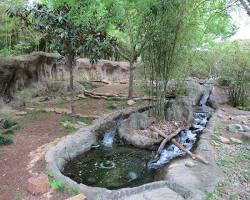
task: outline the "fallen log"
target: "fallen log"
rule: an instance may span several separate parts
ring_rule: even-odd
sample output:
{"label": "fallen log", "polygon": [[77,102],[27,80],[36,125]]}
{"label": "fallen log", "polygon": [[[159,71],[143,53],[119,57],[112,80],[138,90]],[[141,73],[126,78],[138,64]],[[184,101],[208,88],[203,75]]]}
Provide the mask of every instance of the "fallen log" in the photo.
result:
{"label": "fallen log", "polygon": [[183,146],[183,145],[179,143],[173,138],[172,140],[171,138],[171,142],[180,149],[187,153],[190,157],[192,157],[193,160],[197,160],[205,164],[208,164],[208,161],[204,158],[198,155],[194,154]]}
{"label": "fallen log", "polygon": [[[177,129],[174,133],[167,136],[168,135],[166,135],[160,130],[155,127],[149,127],[149,129],[153,131],[158,133],[158,134],[164,138],[165,138],[161,144],[157,152],[157,155],[160,150],[162,151],[162,150],[167,142],[167,141],[171,140],[171,144],[172,143],[180,149],[187,153],[188,155],[192,157],[192,159],[197,160],[205,164],[208,164],[208,161],[202,157],[198,155],[194,154],[183,146],[183,145],[177,142],[173,137],[177,135],[178,135],[178,133],[182,130],[184,130],[182,129],[180,130]],[[183,128],[186,129],[190,127],[191,126],[187,126],[189,127]]]}
{"label": "fallen log", "polygon": [[167,135],[163,141],[162,141],[157,151],[157,153],[155,157],[156,158],[158,158],[164,148],[166,144],[169,140],[177,135],[182,129],[183,128],[178,128],[176,131],[168,136]]}

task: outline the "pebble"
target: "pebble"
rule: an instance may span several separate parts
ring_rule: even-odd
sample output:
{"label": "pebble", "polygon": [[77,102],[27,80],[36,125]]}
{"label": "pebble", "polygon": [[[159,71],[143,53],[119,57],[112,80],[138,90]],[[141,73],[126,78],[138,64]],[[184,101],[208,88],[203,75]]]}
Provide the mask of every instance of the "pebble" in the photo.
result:
{"label": "pebble", "polygon": [[192,168],[197,165],[195,163],[191,161],[187,161],[185,164],[186,167]]}
{"label": "pebble", "polygon": [[131,106],[135,104],[136,102],[133,100],[128,100],[127,103],[130,107]]}

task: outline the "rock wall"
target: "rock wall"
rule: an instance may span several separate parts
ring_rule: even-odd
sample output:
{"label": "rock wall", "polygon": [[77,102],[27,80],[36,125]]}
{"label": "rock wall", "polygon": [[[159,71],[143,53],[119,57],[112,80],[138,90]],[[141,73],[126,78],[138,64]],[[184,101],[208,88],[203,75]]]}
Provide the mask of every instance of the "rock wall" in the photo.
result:
{"label": "rock wall", "polygon": [[92,79],[98,80],[115,81],[119,81],[128,79],[128,75],[129,63],[127,62],[117,62],[106,60],[99,60],[97,64],[90,64],[89,59],[81,58],[76,60],[76,65],[77,71],[85,73],[83,74],[84,78],[88,80],[94,80]]}
{"label": "rock wall", "polygon": [[42,52],[38,52],[27,55],[19,56],[10,58],[6,58],[0,59],[0,97],[6,102],[12,101],[13,96],[16,91],[28,86],[33,82],[42,81],[46,79],[51,78],[57,79],[58,72],[64,69],[61,66],[57,65],[56,62],[61,56],[57,54],[46,53]]}

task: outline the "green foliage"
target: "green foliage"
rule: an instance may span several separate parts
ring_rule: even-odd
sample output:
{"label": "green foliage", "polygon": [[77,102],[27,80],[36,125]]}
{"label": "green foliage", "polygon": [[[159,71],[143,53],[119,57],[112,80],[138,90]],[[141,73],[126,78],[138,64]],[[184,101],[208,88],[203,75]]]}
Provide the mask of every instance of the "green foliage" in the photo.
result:
{"label": "green foliage", "polygon": [[5,119],[7,120],[4,120],[4,122],[2,126],[4,129],[8,129],[18,124],[16,123],[18,122],[13,121],[9,119]]}
{"label": "green foliage", "polygon": [[26,120],[36,120],[43,119],[47,117],[48,117],[49,113],[44,110],[34,110],[30,112],[28,112],[28,113],[25,117]]}
{"label": "green foliage", "polygon": [[73,132],[77,131],[77,127],[76,129],[73,125],[69,124],[64,124],[66,123],[66,121],[63,125],[64,130],[69,133],[73,133]]}
{"label": "green foliage", "polygon": [[7,145],[9,145],[13,143],[13,141],[10,136],[7,136],[0,133],[0,146]]}
{"label": "green foliage", "polygon": [[117,108],[117,107],[114,103],[114,102],[110,100],[106,100],[108,101],[105,101],[105,106],[108,110],[109,109],[113,110]]}
{"label": "green foliage", "polygon": [[49,184],[52,189],[57,190],[61,192],[66,192],[70,194],[71,195],[76,195],[80,193],[80,191],[76,188],[66,188],[64,185],[63,181],[55,179],[54,178],[53,174],[51,173],[53,172],[47,171],[44,173],[48,176],[49,180]]}
{"label": "green foliage", "polygon": [[77,115],[72,116],[68,115],[65,115],[60,118],[60,122],[63,122],[68,121],[72,123],[77,123],[79,121],[87,124],[88,125],[92,123],[93,119],[91,118],[84,117]]}
{"label": "green foliage", "polygon": [[223,65],[220,70],[220,74],[223,78],[228,80],[229,84],[229,94],[230,102],[231,102],[233,106],[245,106],[247,102],[249,93],[250,81],[250,66],[249,68],[250,63],[249,50],[245,49],[240,43],[235,42],[233,43],[226,44],[223,50],[224,54],[223,61]]}
{"label": "green foliage", "polygon": [[64,99],[60,98],[56,103],[56,106],[60,108],[64,107],[66,103]]}

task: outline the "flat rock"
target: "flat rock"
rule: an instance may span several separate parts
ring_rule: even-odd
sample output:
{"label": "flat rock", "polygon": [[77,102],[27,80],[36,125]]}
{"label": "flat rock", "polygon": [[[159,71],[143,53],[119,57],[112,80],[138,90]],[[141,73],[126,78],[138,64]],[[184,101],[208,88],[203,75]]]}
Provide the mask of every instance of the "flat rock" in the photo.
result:
{"label": "flat rock", "polygon": [[231,124],[227,126],[227,130],[233,133],[241,133],[250,131],[250,127],[246,126],[247,125],[235,124]]}
{"label": "flat rock", "polygon": [[242,144],[242,141],[236,138],[231,137],[230,139],[232,143],[238,144]]}
{"label": "flat rock", "polygon": [[135,104],[136,102],[133,100],[128,100],[127,103],[127,105],[131,106]]}
{"label": "flat rock", "polygon": [[87,200],[87,197],[85,196],[86,195],[81,194],[77,195],[73,197],[71,197],[65,200]]}
{"label": "flat rock", "polygon": [[60,108],[55,108],[54,111],[56,114],[69,114],[67,115],[72,114],[71,110]]}
{"label": "flat rock", "polygon": [[86,96],[84,94],[80,94],[76,96],[81,99],[86,99]]}
{"label": "flat rock", "polygon": [[230,139],[220,136],[219,135],[219,140],[221,143],[228,144],[230,143]]}
{"label": "flat rock", "polygon": [[40,195],[48,192],[49,190],[49,186],[48,177],[45,175],[40,175],[37,177],[32,177],[28,179],[27,191],[32,194],[35,195]]}
{"label": "flat rock", "polygon": [[18,116],[22,116],[27,115],[27,112],[23,111],[18,112],[14,113]]}
{"label": "flat rock", "polygon": [[184,200],[184,198],[180,195],[172,190],[166,187],[162,187],[164,188],[153,189],[153,190],[146,191],[136,194],[134,194],[130,196],[124,197],[126,198],[121,198],[121,200],[173,200]]}

